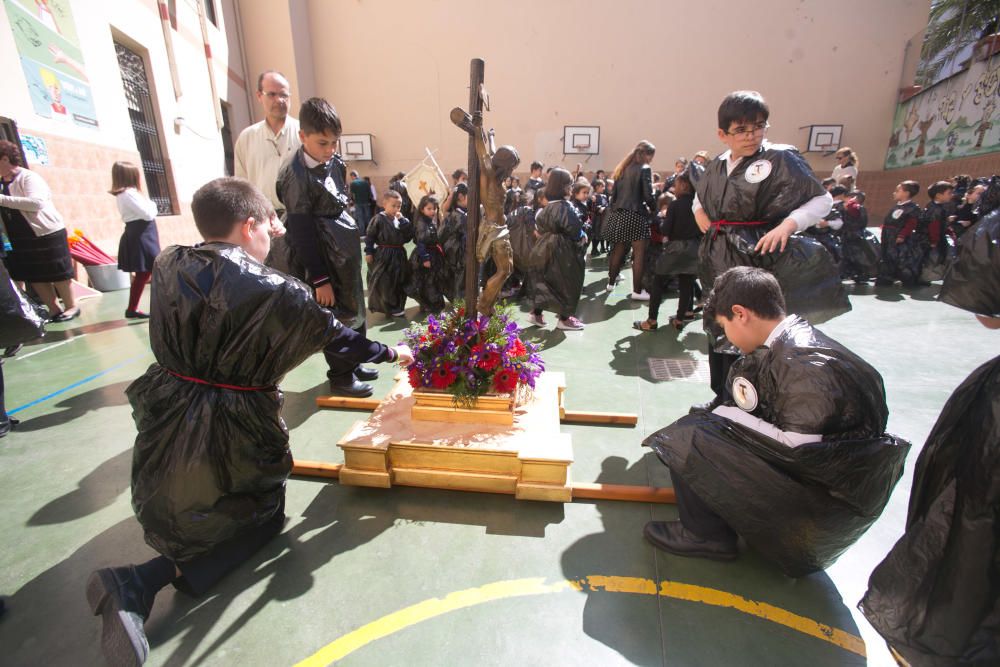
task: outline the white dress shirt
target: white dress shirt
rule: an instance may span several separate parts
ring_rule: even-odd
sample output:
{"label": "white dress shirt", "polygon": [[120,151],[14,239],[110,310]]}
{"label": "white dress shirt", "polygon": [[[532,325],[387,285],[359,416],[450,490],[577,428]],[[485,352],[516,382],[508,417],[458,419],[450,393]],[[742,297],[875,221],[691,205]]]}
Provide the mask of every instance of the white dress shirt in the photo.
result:
{"label": "white dress shirt", "polygon": [[283,210],[284,206],[277,197],[276,188],[277,175],[282,164],[291,157],[301,144],[299,136],[299,123],[297,119],[287,115],[283,128],[276,135],[264,120],[243,129],[234,146],[234,168],[235,176],[247,179],[261,190],[277,210]]}
{"label": "white dress shirt", "polygon": [[155,219],[158,211],[157,206],[154,202],[134,188],[127,188],[116,196],[116,202],[124,223],[139,220],[147,221]]}
{"label": "white dress shirt", "polygon": [[[790,213],[787,217],[792,219],[796,224],[798,233],[815,225],[826,216],[830,209],[833,201],[832,196],[828,193],[824,193],[809,200]],[[732,172],[744,158],[732,158],[731,151],[727,150],[719,157],[726,160],[727,175],[731,175]],[[696,212],[703,208],[696,193],[693,202],[692,210]],[[766,141],[763,147],[767,147]]]}

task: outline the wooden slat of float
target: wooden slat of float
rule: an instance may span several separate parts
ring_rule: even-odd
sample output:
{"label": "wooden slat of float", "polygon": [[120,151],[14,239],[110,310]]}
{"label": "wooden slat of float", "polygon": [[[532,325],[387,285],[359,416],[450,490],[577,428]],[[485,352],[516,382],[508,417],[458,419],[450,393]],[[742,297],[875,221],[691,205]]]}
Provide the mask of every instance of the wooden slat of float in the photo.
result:
{"label": "wooden slat of float", "polygon": [[320,477],[332,479],[338,479],[343,464],[302,460],[294,460],[291,474],[295,475],[313,477]]}
{"label": "wooden slat of float", "polygon": [[586,483],[572,483],[573,499],[617,500],[635,502],[664,503],[676,503],[674,490],[670,488],[644,487],[640,486]]}
{"label": "wooden slat of float", "polygon": [[565,410],[561,421],[565,423],[603,424],[626,425],[631,425],[633,426],[637,424],[637,415],[629,413],[595,412],[567,410]]}
{"label": "wooden slat of float", "polygon": [[382,400],[368,397],[364,398],[337,396],[321,396],[316,398],[316,403],[318,407],[331,408],[340,408],[373,411],[380,405]]}
{"label": "wooden slat of float", "polygon": [[[589,483],[573,483],[572,488],[573,499],[610,500],[656,503],[676,503],[675,496],[673,489],[665,488]],[[338,478],[342,464],[302,460],[297,460],[293,462],[292,475],[333,479]]]}

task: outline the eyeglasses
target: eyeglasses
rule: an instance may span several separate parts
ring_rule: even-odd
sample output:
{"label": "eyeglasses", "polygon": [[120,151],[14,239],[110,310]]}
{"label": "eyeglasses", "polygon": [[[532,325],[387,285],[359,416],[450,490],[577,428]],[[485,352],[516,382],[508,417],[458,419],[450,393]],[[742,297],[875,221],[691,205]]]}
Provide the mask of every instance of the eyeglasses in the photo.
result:
{"label": "eyeglasses", "polygon": [[286,101],[290,99],[290,95],[288,93],[272,92],[265,92],[261,91],[263,95],[273,100],[276,99]]}
{"label": "eyeglasses", "polygon": [[724,132],[729,136],[741,136],[750,137],[758,133],[765,132],[770,126],[767,121],[762,121],[749,127],[739,126],[732,131],[728,131]]}

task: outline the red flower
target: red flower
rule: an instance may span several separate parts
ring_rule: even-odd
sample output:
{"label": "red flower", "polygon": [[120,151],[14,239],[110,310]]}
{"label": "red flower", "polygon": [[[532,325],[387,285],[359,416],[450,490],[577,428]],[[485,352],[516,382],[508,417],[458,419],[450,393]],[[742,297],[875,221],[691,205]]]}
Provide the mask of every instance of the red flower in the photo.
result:
{"label": "red flower", "polygon": [[501,358],[498,352],[486,352],[477,364],[478,367],[486,371],[490,371],[497,367],[501,362]]}
{"label": "red flower", "polygon": [[464,307],[462,307],[457,310],[457,314],[460,318],[464,316],[466,311]]}
{"label": "red flower", "polygon": [[508,356],[512,358],[517,358],[525,355],[527,352],[526,348],[519,338],[515,338],[513,343],[510,347],[508,351]]}
{"label": "red flower", "polygon": [[419,388],[422,383],[421,379],[421,375],[417,368],[411,367],[408,371],[408,380],[411,387],[415,388]]}
{"label": "red flower", "polygon": [[493,385],[495,390],[500,393],[511,393],[516,389],[518,382],[518,376],[513,370],[505,368],[496,374],[493,379]]}
{"label": "red flower", "polygon": [[453,366],[447,365],[436,367],[432,373],[431,383],[434,388],[441,389],[445,389],[451,385],[455,380],[457,376]]}

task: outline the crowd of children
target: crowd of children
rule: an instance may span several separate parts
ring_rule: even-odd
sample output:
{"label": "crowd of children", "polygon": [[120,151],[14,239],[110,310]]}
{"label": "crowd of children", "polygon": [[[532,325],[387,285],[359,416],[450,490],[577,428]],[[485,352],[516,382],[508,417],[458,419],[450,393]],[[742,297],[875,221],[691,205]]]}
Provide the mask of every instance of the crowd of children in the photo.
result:
{"label": "crowd of children", "polygon": [[[672,471],[681,521],[648,523],[646,537],[666,552],[727,560],[737,557],[737,533],[795,577],[824,568],[855,540],[881,512],[897,480],[909,445],[885,433],[888,412],[881,376],[868,364],[794,314],[782,267],[734,266],[732,246],[760,257],[797,242],[814,247],[833,275],[862,284],[918,286],[943,277],[959,238],[977,223],[987,180],[961,176],[929,186],[926,208],[914,202],[921,186],[910,179],[899,184],[879,242],[869,230],[864,193],[855,189],[858,159],[849,148],[838,152],[839,178],[826,179],[826,193],[792,147],[762,142],[769,111],[759,94],[740,90],[719,107],[719,133],[731,150],[709,165],[706,152],[678,161],[667,179],[651,171],[655,147],[642,140],[608,177],[599,169],[590,180],[583,173],[533,162],[524,189],[516,177],[507,178],[504,211],[515,262],[505,294],[527,300],[529,324],[546,327],[545,311],[555,312],[557,329],[577,331],[586,327],[577,316],[589,247],[591,259],[609,252],[609,292],[631,251],[634,276],[630,299],[649,302],[648,317],[633,324],[640,331],[656,330],[663,297],[675,282],[680,296],[670,325],[678,331],[698,316],[701,286],[707,291],[706,321],[720,328],[709,353],[732,357],[724,368],[757,375],[762,397],[755,427],[746,416],[758,407],[757,394],[725,397],[654,435],[649,442]],[[157,362],[127,390],[138,431],[132,470],[132,502],[148,543],[162,554],[145,563],[95,570],[85,589],[92,613],[102,617],[104,653],[117,661],[141,663],[149,653],[144,628],[157,593],[168,584],[199,595],[280,532],[284,518],[284,484],[292,465],[278,385],[284,374],[320,349],[326,358],[331,392],[351,396],[370,396],[377,371],[360,363],[411,363],[407,347],[389,348],[366,337],[366,310],[404,318],[408,296],[426,313],[437,313],[464,295],[469,188],[460,169],[446,198],[426,194],[413,206],[400,173],[379,199],[368,181],[350,172],[335,150],[341,131],[340,117],[324,99],[310,98],[299,112],[301,146],[277,173],[276,193],[285,210],[286,249],[296,280],[268,264],[272,240],[285,234],[271,201],[243,179],[216,179],[195,192],[191,210],[204,243],[195,247],[174,246],[159,255],[154,203],[140,193],[138,167],[116,162],[112,189],[126,226],[119,254],[120,268],[135,273],[126,318],[152,318],[151,344]],[[710,471],[760,462],[771,494],[759,494],[757,512],[735,488],[721,494],[678,434],[736,421],[771,439],[762,448],[752,438],[720,440]],[[760,520],[769,508],[784,505],[793,518],[808,513],[815,544]],[[825,484],[802,485],[800,472],[815,470],[821,444],[845,471]],[[817,225],[799,225],[793,214],[815,199],[834,202]],[[797,399],[804,385],[829,399],[820,412]],[[139,297],[151,276],[157,276],[150,316],[138,310]],[[807,454],[776,459],[766,451],[773,439]],[[838,440],[869,442],[849,458],[836,453]],[[856,499],[847,510],[830,511],[828,497]],[[857,469],[868,470],[870,484],[848,488]],[[749,189],[769,177],[773,165],[774,190]],[[717,186],[738,178],[744,193]],[[839,402],[825,390],[832,385],[846,391]],[[769,165],[762,177],[751,171],[760,161]],[[360,274],[367,264],[367,299]],[[823,248],[792,234],[809,235]],[[866,612],[880,611],[870,597]],[[174,446],[179,433],[188,446]]]}

